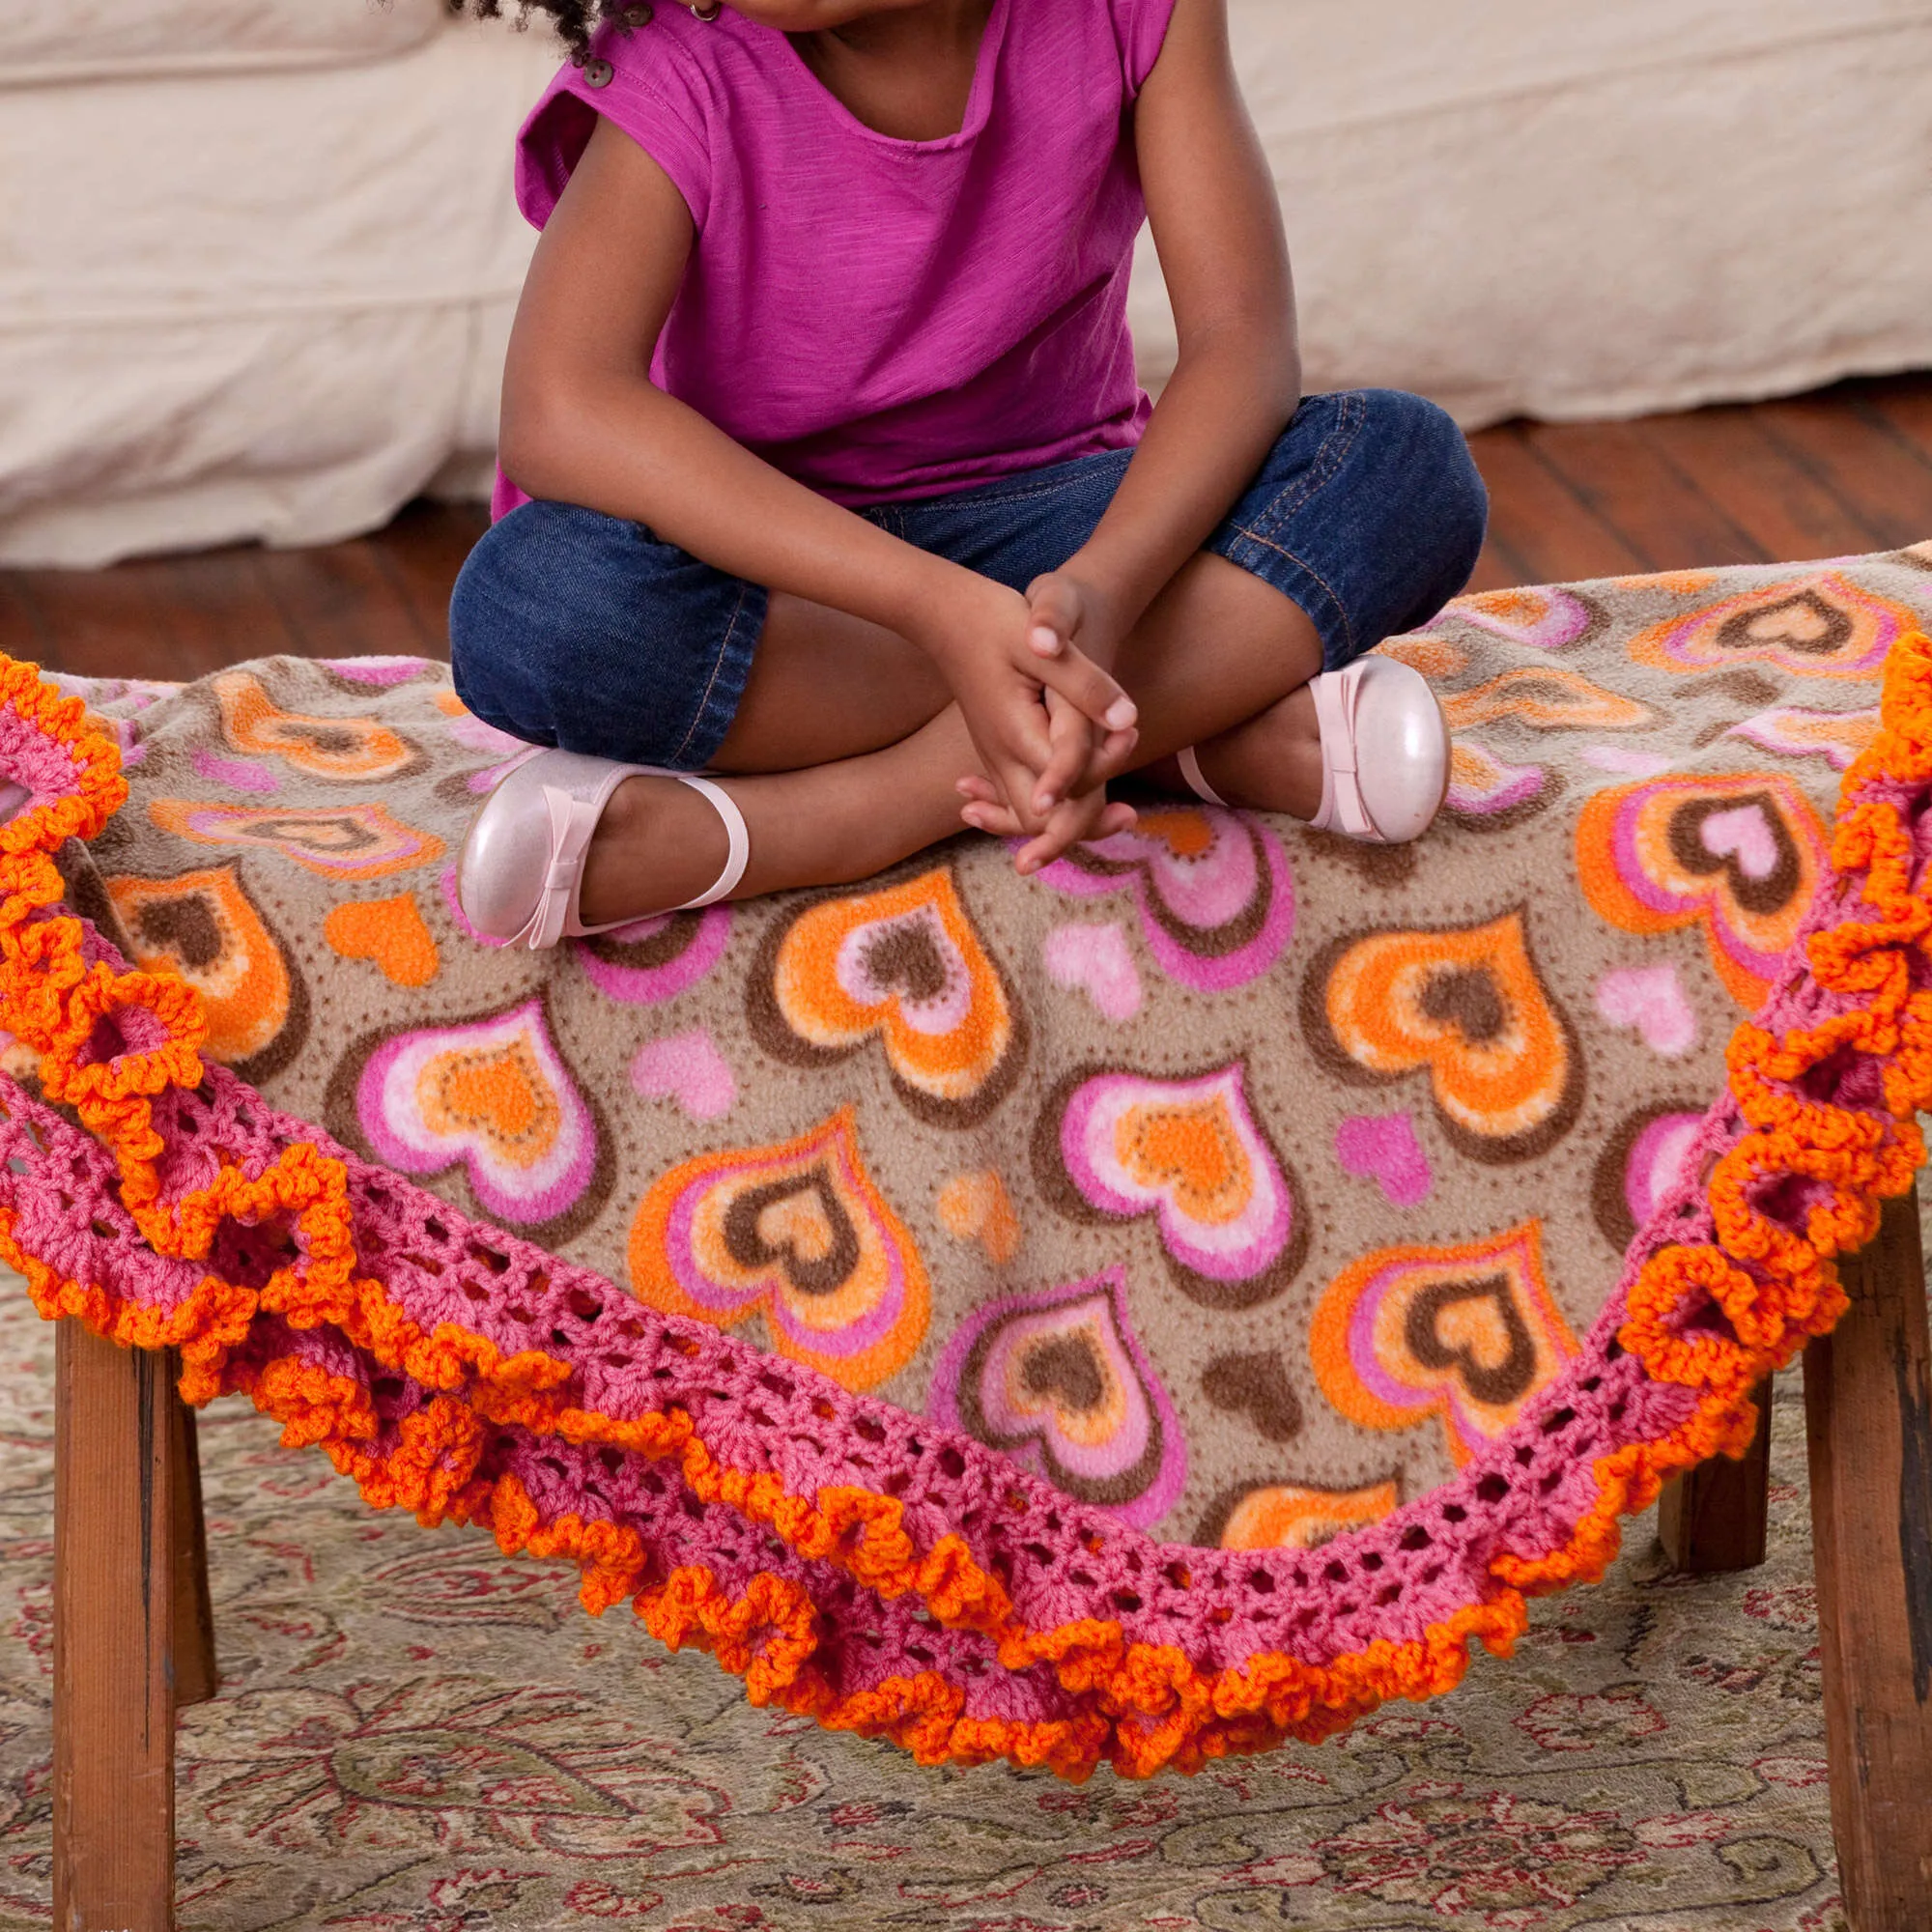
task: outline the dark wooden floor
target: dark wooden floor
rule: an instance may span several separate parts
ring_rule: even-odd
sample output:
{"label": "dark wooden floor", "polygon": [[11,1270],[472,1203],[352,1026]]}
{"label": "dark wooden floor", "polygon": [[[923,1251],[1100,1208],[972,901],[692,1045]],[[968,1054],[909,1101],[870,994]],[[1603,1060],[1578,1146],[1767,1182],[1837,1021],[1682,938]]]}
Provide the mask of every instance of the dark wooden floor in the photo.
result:
{"label": "dark wooden floor", "polygon": [[[1492,536],[1476,579],[1476,588],[1738,562],[1789,561],[1886,549],[1932,538],[1932,373],[1848,384],[1794,400],[1614,423],[1508,425],[1477,435],[1473,444],[1492,496]],[[410,506],[388,529],[358,541],[309,551],[235,550],[131,563],[102,573],[0,572],[0,652],[81,674],[188,678],[256,655],[447,654],[444,615],[451,581],[485,521],[480,508],[422,504]]]}

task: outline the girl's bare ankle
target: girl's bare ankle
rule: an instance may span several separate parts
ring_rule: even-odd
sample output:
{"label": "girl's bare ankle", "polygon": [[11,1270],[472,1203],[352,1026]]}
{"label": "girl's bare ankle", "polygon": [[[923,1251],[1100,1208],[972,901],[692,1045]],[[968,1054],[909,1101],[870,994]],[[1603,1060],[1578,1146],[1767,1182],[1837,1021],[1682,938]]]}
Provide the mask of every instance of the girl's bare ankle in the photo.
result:
{"label": "girl's bare ankle", "polygon": [[717,811],[699,793],[668,778],[635,777],[625,781],[611,797],[585,858],[579,915],[589,926],[643,917],[680,905],[704,892],[721,873],[726,857],[727,837]]}

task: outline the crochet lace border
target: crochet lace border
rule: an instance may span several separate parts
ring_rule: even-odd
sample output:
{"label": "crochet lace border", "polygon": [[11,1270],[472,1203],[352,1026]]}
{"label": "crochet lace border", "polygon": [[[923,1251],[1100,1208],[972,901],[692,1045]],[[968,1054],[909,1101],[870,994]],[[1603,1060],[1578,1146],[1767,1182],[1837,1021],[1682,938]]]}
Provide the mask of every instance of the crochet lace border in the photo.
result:
{"label": "crochet lace border", "polygon": [[[906,1747],[923,1762],[1041,1764],[1077,1780],[1104,1759],[1134,1777],[1336,1732],[1392,1696],[1425,1699],[1461,1680],[1473,1637],[1504,1655],[1526,1627],[1525,1598],[1599,1577],[1619,1546],[1618,1518],[1645,1509],[1670,1475],[1749,1441],[1755,1383],[1836,1321],[1846,1304],[1833,1261],[1875,1236],[1881,1199],[1907,1193],[1925,1151],[1914,1116],[1932,1099],[1931,898],[1922,878],[1932,768],[1932,641],[1915,633],[1890,653],[1877,740],[1845,776],[1827,879],[1770,1003],[1730,1042],[1728,1089],[1706,1117],[1698,1160],[1633,1241],[1622,1279],[1579,1354],[1507,1434],[1438,1491],[1317,1550],[1219,1551],[1157,1543],[1066,1498],[998,1454],[707,1328],[642,1309],[620,1289],[480,1224],[271,1109],[225,1068],[203,1062],[199,996],[180,979],[138,971],[66,906],[55,856],[67,838],[91,838],[127,798],[116,751],[75,699],[0,657],[0,764],[31,796],[0,835],[0,1024],[39,1059],[39,1095],[0,1084],[0,1254],[23,1274],[43,1317],[72,1316],[124,1345],[179,1350],[189,1403],[238,1389],[284,1424],[284,1442],[320,1445],[372,1505],[491,1527],[504,1550],[575,1561],[593,1614],[623,1601],[668,1645],[699,1644],[746,1681],[749,1697]],[[480,1286],[451,1320],[445,1268],[375,1238],[383,1215],[433,1233],[487,1284],[494,1273],[543,1303],[525,1324],[550,1346],[520,1346]],[[656,1385],[642,1413],[600,1407],[596,1350]]]}

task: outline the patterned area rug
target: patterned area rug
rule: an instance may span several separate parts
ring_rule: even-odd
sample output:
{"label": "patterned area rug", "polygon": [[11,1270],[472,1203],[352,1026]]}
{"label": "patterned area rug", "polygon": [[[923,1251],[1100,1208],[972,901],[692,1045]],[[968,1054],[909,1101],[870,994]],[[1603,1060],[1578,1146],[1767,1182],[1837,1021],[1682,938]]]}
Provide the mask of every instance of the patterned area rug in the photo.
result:
{"label": "patterned area rug", "polygon": [[[959,1932],[1251,1932],[1297,1925],[1331,1932],[1429,1932],[1451,1924],[1534,1932],[1843,1932],[1830,1843],[1799,1392],[1787,1377],[1776,1411],[1771,1562],[1740,1578],[1672,1578],[1644,1518],[1605,1584],[1540,1605],[1513,1662],[1481,1661],[1461,1695],[1424,1708],[1395,1704],[1337,1741],[1143,1785],[1102,1776],[1072,1789],[1046,1772],[920,1770],[896,1750],[747,1704],[704,1656],[666,1656],[623,1612],[587,1624],[568,1567],[509,1560],[480,1532],[422,1533],[405,1514],[373,1515],[318,1457],[279,1449],[275,1425],[233,1400],[205,1413],[202,1435],[223,1691],[183,1722],[179,1914],[184,1932],[465,1932],[627,1925],[640,1932],[881,1932],[915,1927]],[[11,1279],[0,1285],[0,1928],[48,1926],[52,1333]]]}

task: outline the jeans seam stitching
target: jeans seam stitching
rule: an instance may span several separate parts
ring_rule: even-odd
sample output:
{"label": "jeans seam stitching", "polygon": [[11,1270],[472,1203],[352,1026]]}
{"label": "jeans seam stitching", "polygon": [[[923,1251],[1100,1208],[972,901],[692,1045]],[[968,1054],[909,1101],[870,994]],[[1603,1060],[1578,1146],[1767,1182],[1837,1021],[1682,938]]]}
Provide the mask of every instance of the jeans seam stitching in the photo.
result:
{"label": "jeans seam stitching", "polygon": [[[1036,483],[1009,488],[999,485],[921,500],[919,507],[951,510],[962,507],[969,509],[982,504],[988,506],[1034,500],[1061,495],[1074,479],[1065,478],[1050,483]],[[1094,456],[1115,455],[1122,452],[1094,452]],[[960,505],[959,497],[971,498],[968,503]],[[1091,457],[1084,459],[1072,459],[1075,463],[1094,460]]]}
{"label": "jeans seam stitching", "polygon": [[1340,619],[1351,657],[1355,650],[1355,636],[1347,606],[1335,590],[1313,565],[1282,545],[1247,526],[1236,526],[1242,536],[1275,553],[1303,571],[1328,597]]}
{"label": "jeans seam stitching", "polygon": [[1338,472],[1351,450],[1366,415],[1366,409],[1359,392],[1350,391],[1341,396],[1341,415],[1334,428],[1324,438],[1308,475],[1277,496],[1256,521],[1271,526],[1305,507]]}
{"label": "jeans seam stitching", "polygon": [[734,637],[750,585],[741,582],[737,600],[697,708],[683,739],[668,762],[674,764],[682,758],[707,714],[711,696]]}

